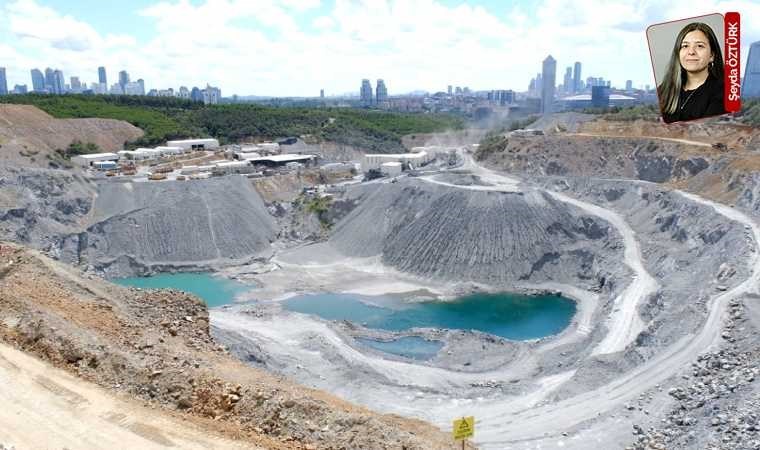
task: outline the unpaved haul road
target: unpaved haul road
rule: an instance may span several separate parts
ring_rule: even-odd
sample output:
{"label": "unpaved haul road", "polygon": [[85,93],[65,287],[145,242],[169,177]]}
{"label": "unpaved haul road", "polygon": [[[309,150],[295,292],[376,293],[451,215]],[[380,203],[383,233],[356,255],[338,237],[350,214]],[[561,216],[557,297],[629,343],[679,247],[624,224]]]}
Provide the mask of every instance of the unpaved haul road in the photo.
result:
{"label": "unpaved haul road", "polygon": [[605,220],[616,228],[623,238],[625,263],[634,273],[634,279],[626,288],[615,301],[612,313],[607,323],[608,333],[600,343],[594,348],[592,355],[599,355],[618,352],[624,350],[636,337],[643,330],[644,325],[637,312],[638,306],[647,296],[656,292],[659,286],[656,280],[648,273],[643,264],[640,248],[636,238],[636,234],[619,214],[586,202],[582,202],[554,191],[546,191],[551,195],[563,202],[571,204]]}
{"label": "unpaved haul road", "polygon": [[[547,431],[552,430],[555,435],[568,428],[594,418],[617,407],[624,402],[629,401],[679,372],[695,360],[699,353],[705,352],[720,341],[720,334],[728,300],[745,294],[757,292],[760,285],[760,262],[758,248],[760,241],[760,229],[753,219],[734,209],[702,198],[692,194],[676,191],[690,200],[709,206],[728,219],[744,224],[752,233],[754,241],[753,255],[749,260],[750,276],[738,286],[711,299],[709,303],[708,317],[700,331],[695,335],[688,334],[646,363],[604,386],[560,402],[492,418],[482,424],[479,441],[486,448],[503,448],[515,442],[537,440],[547,436]],[[629,330],[610,333],[602,343],[606,345],[602,350],[613,348],[612,342],[623,342],[622,334],[630,334]],[[651,287],[648,283],[632,292],[628,302],[632,304],[635,297]],[[628,264],[641,265],[640,253],[636,259],[629,258],[629,245],[626,241],[626,259]],[[616,336],[606,344],[610,335]],[[598,346],[595,353],[601,353]]]}
{"label": "unpaved haul road", "polygon": [[192,424],[175,419],[158,410],[152,410],[134,402],[119,399],[100,388],[77,378],[48,364],[4,344],[0,344],[0,444],[21,449],[159,449],[171,448],[180,449],[244,449],[256,448],[249,444],[244,445],[218,437]]}
{"label": "unpaved haul road", "polygon": [[641,138],[649,139],[660,140],[704,147],[712,147],[712,144],[703,142],[683,139],[662,137],[654,136],[646,136],[634,137],[622,135],[605,134],[589,133],[568,133],[566,134],[571,135],[593,137],[626,138],[637,139],[643,139]]}
{"label": "unpaved haul road", "polygon": [[[644,324],[639,316],[637,311],[639,304],[651,294],[655,293],[659,286],[657,282],[648,272],[644,266],[640,249],[635,233],[622,216],[613,211],[582,201],[554,191],[546,190],[546,192],[561,202],[570,204],[601,218],[615,227],[623,239],[625,264],[633,271],[634,276],[632,281],[615,301],[612,313],[607,322],[608,334],[594,349],[592,355],[615,353],[624,350],[644,328]],[[425,181],[462,189],[486,191],[520,192],[520,181],[485,168],[476,164],[470,155],[464,153],[464,163],[462,169],[470,171],[492,186],[473,185],[463,186],[434,180],[434,176],[420,177]]]}
{"label": "unpaved haul road", "polygon": [[[736,287],[712,298],[709,302],[708,317],[697,335],[688,334],[650,360],[604,386],[561,401],[517,411],[506,405],[501,413],[483,415],[478,424],[478,443],[484,448],[510,448],[517,445],[543,448],[543,444],[560,445],[567,447],[586,446],[589,442],[572,442],[562,438],[561,432],[604,415],[678,373],[695,360],[697,356],[718,343],[727,303],[733,298],[750,293],[757,293],[760,285],[760,264],[758,246],[760,242],[760,227],[748,216],[731,208],[688,193],[675,191],[689,200],[709,206],[728,219],[744,224],[746,229],[751,230],[754,241],[753,254],[749,260],[750,276]],[[560,200],[573,204],[605,219],[618,229],[625,241],[625,260],[638,276],[616,302],[616,310],[611,318],[611,331],[595,349],[594,355],[622,350],[636,335],[642,325],[636,311],[638,303],[657,288],[657,284],[644,268],[635,234],[619,214],[554,192],[546,191]],[[466,165],[476,174],[487,174],[490,182],[498,181],[500,174],[477,166],[469,157],[465,155]],[[512,186],[518,183],[515,179],[504,176],[503,183]],[[709,144],[686,141],[690,144],[705,145]],[[470,189],[478,189],[478,186],[466,186]]]}

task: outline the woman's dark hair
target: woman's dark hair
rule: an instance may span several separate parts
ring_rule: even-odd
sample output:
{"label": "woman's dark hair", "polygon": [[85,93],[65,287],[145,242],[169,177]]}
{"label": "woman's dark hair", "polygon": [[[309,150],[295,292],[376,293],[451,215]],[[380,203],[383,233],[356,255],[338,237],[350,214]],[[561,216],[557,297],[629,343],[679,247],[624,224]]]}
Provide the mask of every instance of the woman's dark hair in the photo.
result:
{"label": "woman's dark hair", "polygon": [[677,36],[664,79],[658,87],[658,93],[660,104],[660,108],[663,113],[674,114],[677,109],[680,92],[686,81],[686,71],[682,68],[679,55],[682,42],[686,35],[690,32],[697,30],[703,32],[708,39],[710,49],[713,55],[713,62],[709,65],[708,72],[708,76],[718,79],[722,79],[723,75],[723,61],[720,43],[717,39],[712,29],[707,24],[699,22],[692,22],[684,27]]}

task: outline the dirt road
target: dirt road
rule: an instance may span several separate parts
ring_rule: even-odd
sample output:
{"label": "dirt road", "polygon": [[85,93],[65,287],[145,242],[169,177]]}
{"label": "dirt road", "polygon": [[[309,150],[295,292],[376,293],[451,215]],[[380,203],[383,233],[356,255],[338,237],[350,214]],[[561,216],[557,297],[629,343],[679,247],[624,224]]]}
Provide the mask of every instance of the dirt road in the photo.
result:
{"label": "dirt road", "polygon": [[4,344],[0,345],[0,443],[22,449],[93,449],[114,448],[149,449],[177,448],[188,449],[236,449],[253,448],[250,443],[244,444],[222,438],[189,422],[179,420],[130,400],[120,399],[98,387],[78,379],[59,369]]}

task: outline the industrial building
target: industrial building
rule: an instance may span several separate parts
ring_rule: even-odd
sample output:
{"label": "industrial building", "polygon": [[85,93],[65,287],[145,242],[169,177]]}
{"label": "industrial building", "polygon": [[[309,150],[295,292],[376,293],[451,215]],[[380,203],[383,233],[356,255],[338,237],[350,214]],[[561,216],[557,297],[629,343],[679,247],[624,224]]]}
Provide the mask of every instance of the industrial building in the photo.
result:
{"label": "industrial building", "polygon": [[390,176],[396,176],[402,174],[402,164],[399,162],[387,162],[382,164],[381,165],[380,170],[383,175]]}
{"label": "industrial building", "polygon": [[184,140],[176,140],[168,141],[167,144],[168,147],[180,147],[186,150],[200,150],[215,149],[219,147],[219,143],[217,139],[188,139]]}
{"label": "industrial building", "polygon": [[92,167],[94,162],[106,161],[110,161],[117,162],[120,158],[118,154],[114,153],[97,153],[95,154],[89,154],[73,156],[71,159],[71,162],[78,165],[82,167]]}
{"label": "industrial building", "polygon": [[92,167],[98,170],[113,170],[117,169],[117,163],[114,161],[109,161],[96,161],[92,163]]}
{"label": "industrial building", "polygon": [[251,152],[243,151],[234,151],[236,152],[232,153],[232,158],[236,160],[244,161],[254,159],[261,157],[261,154],[257,152],[249,151]]}
{"label": "industrial building", "polygon": [[250,173],[255,171],[254,167],[247,161],[228,161],[226,162],[221,162],[216,164],[212,171],[216,175],[221,175],[237,173]]}
{"label": "industrial building", "polygon": [[368,154],[364,155],[362,166],[363,171],[377,170],[381,168],[382,164],[389,162],[397,162],[403,165],[408,164],[413,167],[419,167],[433,160],[436,156],[426,151],[421,151],[416,153],[394,154]]}

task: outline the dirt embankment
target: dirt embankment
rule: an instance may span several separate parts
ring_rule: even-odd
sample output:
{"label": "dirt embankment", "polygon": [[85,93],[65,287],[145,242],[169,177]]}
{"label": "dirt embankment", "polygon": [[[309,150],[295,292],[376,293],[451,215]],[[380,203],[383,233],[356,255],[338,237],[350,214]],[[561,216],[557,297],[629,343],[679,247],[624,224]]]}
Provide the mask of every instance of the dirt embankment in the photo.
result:
{"label": "dirt embankment", "polygon": [[711,144],[721,142],[734,151],[741,151],[746,150],[748,145],[758,133],[756,128],[746,125],[735,123],[722,123],[715,119],[697,121],[668,124],[658,122],[639,120],[629,122],[600,120],[596,120],[584,122],[578,128],[579,133],[599,134],[613,136],[640,138],[645,137],[654,137],[689,140]]}
{"label": "dirt embankment", "polygon": [[0,108],[0,161],[4,164],[25,167],[48,167],[56,149],[64,149],[75,140],[94,143],[104,151],[111,152],[121,150],[125,142],[140,138],[144,134],[142,130],[124,121],[94,118],[80,119],[56,119],[34,106],[3,104]]}
{"label": "dirt embankment", "polygon": [[[249,367],[231,356],[210,337],[208,312],[202,302],[195,297],[176,291],[149,291],[122,288],[92,277],[15,244],[0,243],[0,341],[38,357],[85,380],[93,382],[125,398],[133,398],[161,411],[167,417],[172,415],[213,434],[268,448],[450,448],[449,436],[422,422],[389,415],[380,415],[352,405],[324,393],[298,386],[288,381]],[[152,423],[139,411],[133,411],[129,423]],[[77,431],[54,423],[55,432],[64,437]],[[165,433],[156,447],[175,445],[170,434]],[[0,429],[0,442],[8,443],[11,435]],[[108,431],[88,428],[90,437]],[[19,377],[32,376],[20,369]]]}
{"label": "dirt embankment", "polygon": [[[620,122],[601,120],[580,123],[577,132],[555,132],[542,136],[520,137],[504,137],[492,140],[479,148],[476,157],[492,167],[518,174],[631,179],[665,184],[670,187],[684,189],[713,200],[729,204],[739,204],[755,212],[760,211],[760,181],[756,173],[760,166],[760,154],[757,144],[760,139],[760,129],[739,124],[722,123],[715,120],[666,125],[648,121]],[[725,148],[712,145],[723,144]]]}

